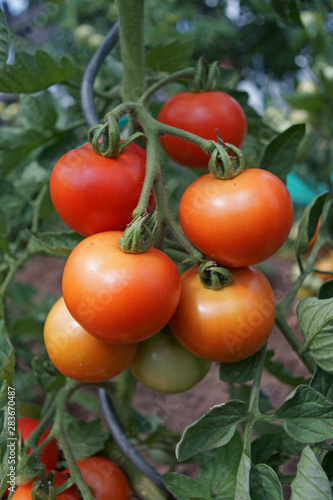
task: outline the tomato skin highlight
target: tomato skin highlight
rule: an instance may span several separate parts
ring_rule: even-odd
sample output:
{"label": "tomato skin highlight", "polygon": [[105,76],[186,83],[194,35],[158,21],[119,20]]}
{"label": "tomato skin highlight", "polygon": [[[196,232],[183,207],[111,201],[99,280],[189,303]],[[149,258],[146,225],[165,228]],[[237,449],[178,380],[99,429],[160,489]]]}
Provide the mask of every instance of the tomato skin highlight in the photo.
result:
{"label": "tomato skin highlight", "polygon": [[138,344],[118,345],[108,344],[94,337],[85,331],[74,319],[70,314],[62,297],[60,298],[51,309],[47,317],[44,327],[44,338],[45,346],[51,360],[58,370],[66,376],[81,382],[94,383],[106,380],[117,375],[127,368],[133,360],[138,348]]}
{"label": "tomato skin highlight", "polygon": [[[45,466],[46,471],[50,471],[56,469],[57,464],[59,459],[59,451],[56,439],[52,439],[40,452],[40,460]],[[19,443],[21,434],[24,442],[26,441],[32,432],[36,429],[39,424],[39,420],[33,418],[27,417],[22,417],[17,419],[17,429],[19,437]],[[47,427],[43,432],[38,442],[38,446],[46,439],[50,431]]]}
{"label": "tomato skin highlight", "polygon": [[[92,488],[92,494],[96,500],[130,500],[130,487],[127,479],[120,467],[109,459],[97,456],[87,458],[77,461],[77,464],[82,474],[85,483]],[[70,473],[70,469],[66,469],[64,473]]]}
{"label": "tomato skin highlight", "polygon": [[180,275],[174,263],[167,255],[153,247],[146,252],[139,254],[127,254],[121,251],[117,243],[123,232],[114,231],[96,234],[85,239],[76,246],[69,257],[63,273],[63,296],[69,311],[76,321],[90,334],[112,344],[126,344],[138,342],[155,334],[169,321],[177,306],[180,295]]}
{"label": "tomato skin highlight", "polygon": [[223,363],[231,363],[243,360],[254,354],[266,343],[274,325],[275,313],[275,308],[273,292],[267,279],[258,269],[251,267],[246,268],[232,269],[233,280],[230,285],[218,290],[212,290],[204,287],[201,283],[196,265],[183,273],[181,278],[182,286],[181,298],[177,309],[170,323],[171,330],[182,345],[194,354],[208,360]]}
{"label": "tomato skin highlight", "polygon": [[244,171],[232,180],[219,180],[208,174],[201,176],[186,189],[181,199],[179,209],[179,217],[181,225],[185,233],[192,243],[208,257],[227,267],[244,267],[262,262],[276,253],[286,240],[290,231],[293,220],[293,207],[290,195],[286,187],[279,178],[267,171],[252,168]]}
{"label": "tomato skin highlight", "polygon": [[[31,495],[33,488],[33,482],[30,483],[23,486],[18,486],[12,498],[14,500],[31,500]],[[56,496],[57,500],[80,500],[79,494],[74,485],[69,488],[60,494]],[[60,486],[65,483],[68,479],[64,474],[56,471],[54,477],[54,487]]]}
{"label": "tomato skin highlight", "polygon": [[144,385],[158,392],[173,394],[187,391],[203,379],[208,372],[210,367],[209,362],[195,356],[181,345],[174,336],[158,333],[157,334],[140,343],[138,352],[130,368],[134,376]]}
{"label": "tomato skin highlight", "polygon": [[145,175],[146,155],[145,151],[134,143],[128,144],[117,158],[109,158],[101,156],[94,152],[90,143],[85,143],[76,149],[69,151],[59,159],[52,171],[50,181],[50,192],[52,201],[58,214],[69,227],[80,234],[87,236],[100,232],[112,230],[123,230],[132,221],[132,213],[138,203],[143,185]]}
{"label": "tomato skin highlight", "polygon": [[[186,92],[179,93],[169,99],[162,107],[158,116],[159,121],[166,124],[192,133],[205,139],[217,141],[216,128],[224,141],[240,148],[245,138],[247,127],[245,114],[239,103],[232,97],[224,92],[214,91],[209,92],[194,93]],[[183,139],[169,135],[162,135],[160,139],[163,147],[169,157],[177,163],[186,167],[199,168],[207,168],[210,156],[205,153],[201,148]]]}

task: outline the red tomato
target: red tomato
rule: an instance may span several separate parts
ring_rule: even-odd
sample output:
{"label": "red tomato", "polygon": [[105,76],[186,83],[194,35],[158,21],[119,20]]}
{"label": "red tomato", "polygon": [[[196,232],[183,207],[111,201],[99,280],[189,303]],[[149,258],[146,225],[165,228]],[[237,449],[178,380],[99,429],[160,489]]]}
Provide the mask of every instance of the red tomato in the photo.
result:
{"label": "red tomato", "polygon": [[145,176],[146,154],[144,150],[133,143],[127,145],[117,158],[107,158],[95,153],[88,142],[76,149],[69,151],[58,160],[52,172],[50,180],[50,193],[55,208],[62,220],[71,228],[81,234],[87,236],[104,231],[125,229],[126,225],[132,220],[132,213],[138,203]]}
{"label": "red tomato", "polygon": [[293,206],[288,190],[279,178],[267,171],[258,169],[249,169],[244,171],[235,178],[228,180],[218,180],[209,173],[199,178],[188,187],[181,198],[179,209],[179,216],[184,232],[194,245],[210,258],[227,267],[242,267],[258,263],[272,256],[283,244],[287,238],[293,222]]}
{"label": "red tomato", "polygon": [[[96,500],[130,500],[130,487],[126,477],[120,468],[112,461],[106,458],[95,456],[80,460],[77,463],[81,471],[83,478],[86,483],[92,490],[92,494]],[[64,473],[70,473],[69,468]]]}
{"label": "red tomato", "polygon": [[[31,500],[31,495],[33,488],[33,482],[30,483],[23,486],[18,486],[13,496],[12,495],[12,500]],[[81,500],[78,492],[74,485],[73,485],[62,493],[56,496],[57,500]],[[54,487],[60,486],[65,483],[69,479],[65,475],[59,472],[55,472],[54,479]]]}
{"label": "red tomato", "polygon": [[155,334],[169,321],[177,306],[180,294],[180,278],[177,268],[170,258],[154,247],[142,254],[126,254],[119,249],[118,242],[123,233],[115,231],[100,233],[89,237],[79,243],[68,258],[63,275],[63,296],[69,311],[79,324],[90,334],[107,342],[118,344],[136,343]]}
{"label": "red tomato", "polygon": [[240,361],[249,357],[258,351],[266,342],[273,327],[275,316],[275,307],[273,293],[269,283],[263,274],[255,267],[232,269],[233,280],[230,285],[218,290],[212,290],[204,287],[200,280],[197,267],[193,267],[184,273],[181,278],[182,288],[180,301],[177,310],[170,322],[171,329],[179,341],[191,352],[202,358],[223,363],[231,363]]}
{"label": "red tomato", "polygon": [[[41,451],[40,456],[41,462],[45,465],[46,471],[50,471],[56,469],[57,463],[59,459],[59,452],[56,440],[52,439]],[[22,417],[17,420],[17,425],[18,435],[23,437],[24,443],[31,433],[35,430],[39,423],[39,420],[32,418],[26,417]],[[46,439],[49,434],[49,429],[45,429],[40,438],[38,442],[38,445],[42,443]]]}
{"label": "red tomato", "polygon": [[[166,124],[195,134],[205,139],[217,141],[216,128],[224,141],[237,147],[241,147],[245,137],[247,128],[245,113],[240,105],[234,98],[227,94],[219,91],[195,93],[184,92],[177,94],[169,99],[162,107],[158,116],[159,121]],[[169,135],[163,135],[160,139],[163,147],[170,158],[181,165],[194,168],[206,168],[210,157],[199,147],[185,140]]]}
{"label": "red tomato", "polygon": [[71,316],[62,297],[54,304],[47,317],[44,328],[44,340],[47,351],[51,360],[58,370],[66,376],[78,381],[93,383],[98,382],[114,377],[127,368],[133,360],[136,354],[139,344],[117,345],[108,344],[94,337],[86,332]]}

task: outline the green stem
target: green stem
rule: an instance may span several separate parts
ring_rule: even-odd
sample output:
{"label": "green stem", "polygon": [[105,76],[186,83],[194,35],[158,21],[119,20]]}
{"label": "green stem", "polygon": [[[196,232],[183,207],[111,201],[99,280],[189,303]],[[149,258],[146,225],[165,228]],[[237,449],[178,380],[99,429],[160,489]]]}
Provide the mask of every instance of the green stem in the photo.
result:
{"label": "green stem", "polygon": [[259,407],[260,384],[265,362],[267,344],[259,351],[258,355],[254,378],[251,390],[249,402],[248,412],[249,418],[245,428],[244,441],[244,450],[249,458],[251,455],[251,440],[253,431],[254,423],[261,415]]}
{"label": "green stem", "polygon": [[122,87],[122,95],[124,101],[137,101],[144,92],[145,66],[144,37],[144,0],[116,0],[118,10],[120,27],[120,38],[121,56],[124,69]]}
{"label": "green stem", "polygon": [[33,232],[37,231],[38,227],[40,212],[41,207],[44,197],[48,191],[48,185],[44,184],[39,192],[37,197],[35,201],[33,202],[34,206],[34,210],[33,215],[31,229]]}
{"label": "green stem", "polygon": [[66,386],[59,391],[56,403],[57,406],[54,424],[50,433],[57,438],[62,448],[64,455],[69,467],[73,481],[76,483],[81,493],[84,500],[95,500],[87,484],[85,483],[80,470],[78,466],[73,452],[67,436],[64,430],[64,416],[67,402],[73,392],[80,384],[77,382],[68,379]]}
{"label": "green stem", "polygon": [[286,312],[289,307],[296,296],[298,291],[302,285],[307,276],[313,268],[315,260],[319,250],[323,245],[323,241],[320,239],[318,239],[315,244],[307,260],[304,268],[302,269],[300,274],[287,295],[278,305],[280,309]]}
{"label": "green stem", "polygon": [[315,369],[315,363],[308,355],[301,352],[303,347],[302,343],[296,336],[294,332],[287,322],[285,315],[285,309],[279,305],[276,308],[276,312],[275,321],[282,333],[293,349],[311,373],[313,373]]}
{"label": "green stem", "polygon": [[206,154],[211,154],[215,148],[213,141],[204,139],[196,135],[186,131],[166,124],[158,121],[151,118],[153,120],[158,124],[159,135],[168,134],[188,141],[200,147]]}
{"label": "green stem", "polygon": [[145,106],[146,106],[153,94],[161,88],[174,81],[179,80],[183,78],[192,78],[195,72],[194,68],[189,68],[182,70],[178,71],[162,79],[155,83],[149,88],[144,93],[140,98],[139,102]]}

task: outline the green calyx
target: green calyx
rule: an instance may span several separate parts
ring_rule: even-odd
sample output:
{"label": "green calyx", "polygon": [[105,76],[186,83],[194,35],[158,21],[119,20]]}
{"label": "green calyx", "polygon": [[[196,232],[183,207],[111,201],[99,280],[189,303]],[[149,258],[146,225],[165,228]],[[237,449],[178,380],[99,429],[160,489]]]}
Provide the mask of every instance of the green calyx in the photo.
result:
{"label": "green calyx", "polygon": [[224,287],[229,285],[232,281],[232,274],[226,269],[222,267],[214,261],[205,261],[199,265],[199,275],[201,283],[207,288],[214,290],[218,290]]}
{"label": "green calyx", "polygon": [[220,90],[221,82],[221,76],[217,61],[213,62],[210,66],[204,58],[200,58],[197,63],[193,80],[193,92],[197,93],[202,92],[210,92]]}
{"label": "green calyx", "polygon": [[[222,180],[226,180],[234,178],[242,172],[245,166],[245,162],[241,150],[231,144],[225,142],[219,137],[219,142],[212,141],[214,146],[208,165],[208,168],[211,174],[216,178]],[[228,154],[232,152],[232,157]]]}
{"label": "green calyx", "polygon": [[121,250],[125,253],[132,253],[134,254],[143,253],[149,250],[154,245],[154,235],[157,229],[158,225],[157,213],[155,209],[151,214],[143,214],[135,217],[129,225],[128,225],[118,243]]}

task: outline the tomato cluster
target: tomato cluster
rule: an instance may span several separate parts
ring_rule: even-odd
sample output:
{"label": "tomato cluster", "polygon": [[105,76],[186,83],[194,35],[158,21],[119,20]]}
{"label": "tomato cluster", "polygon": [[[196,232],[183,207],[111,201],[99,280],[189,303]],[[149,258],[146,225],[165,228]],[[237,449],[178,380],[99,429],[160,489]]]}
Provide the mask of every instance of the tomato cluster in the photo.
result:
{"label": "tomato cluster", "polygon": [[[93,495],[96,500],[129,500],[131,495],[129,482],[120,467],[112,461],[106,458],[97,456],[93,456],[84,459],[78,460],[77,464],[82,474],[84,481],[91,489]],[[54,473],[52,483],[55,487],[61,486],[67,481],[70,476],[70,468],[60,472],[56,470],[60,456],[57,442],[53,437],[45,446],[40,453],[40,458],[42,463],[45,467],[45,472],[48,477],[50,471]],[[34,483],[38,477],[31,479],[17,477],[16,482],[17,486],[12,497],[15,500],[30,500],[32,491],[34,487]],[[18,419],[17,427],[20,439],[26,440],[39,424],[39,420],[24,417]],[[63,492],[57,495],[57,499],[62,500],[79,500],[81,497],[75,485],[72,485]],[[48,436],[50,431],[47,427],[42,434],[38,442],[40,445]]]}
{"label": "tomato cluster", "polygon": [[[114,158],[107,158],[97,154],[88,143],[67,153],[57,162],[52,173],[50,187],[52,199],[57,211],[66,224],[87,237],[73,250],[66,263],[63,275],[63,296],[53,307],[46,320],[44,334],[46,348],[53,363],[66,376],[84,382],[98,382],[115,376],[128,367],[141,382],[155,390],[166,392],[181,392],[193,386],[207,373],[210,361],[229,363],[240,361],[257,352],[265,343],[272,329],[275,313],[273,293],[265,276],[252,266],[270,257],[282,246],[288,235],[293,221],[293,208],[287,188],[276,176],[267,171],[254,168],[245,170],[234,178],[220,181],[210,173],[201,176],[186,189],[180,201],[179,218],[183,231],[192,244],[204,254],[205,258],[231,270],[233,279],[229,286],[216,290],[203,286],[197,265],[180,276],[176,265],[164,252],[153,247],[142,253],[125,253],[118,244],[138,202],[145,178],[146,152],[131,142]],[[185,92],[172,97],[162,106],[157,122],[165,125],[160,129],[171,133],[174,127],[216,142],[216,130],[225,142],[241,147],[246,133],[246,118],[243,110],[237,101],[223,92],[203,92],[196,94]],[[168,155],[183,166],[207,167],[209,156],[193,143],[163,132],[159,138]],[[171,367],[176,364],[182,366],[183,378],[177,381]],[[169,322],[173,335],[158,334]],[[147,209],[151,209],[152,195]]]}

